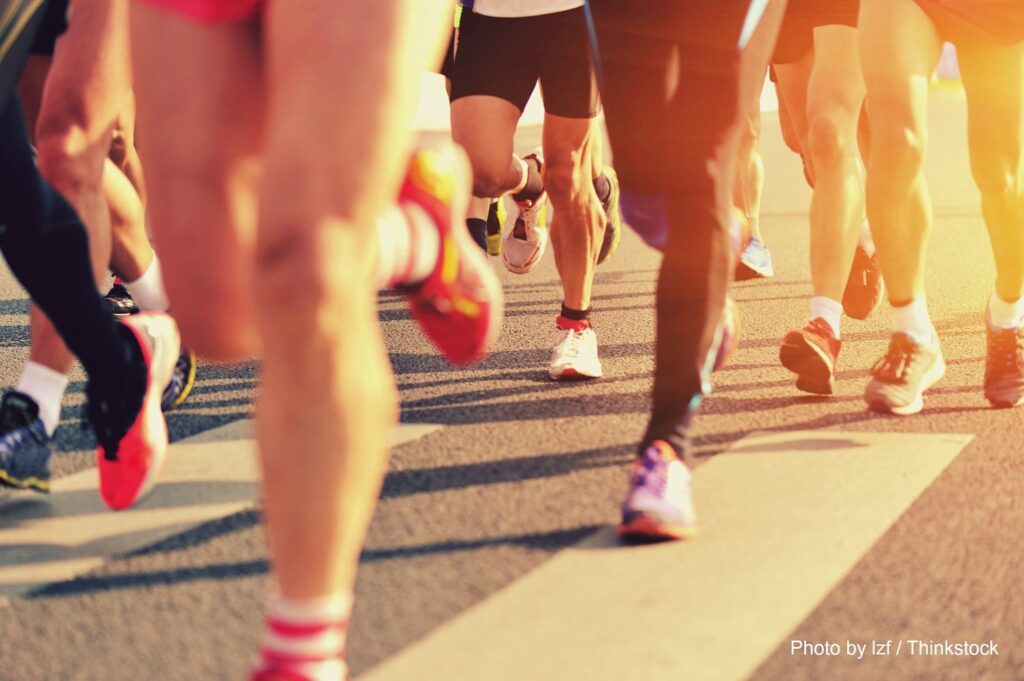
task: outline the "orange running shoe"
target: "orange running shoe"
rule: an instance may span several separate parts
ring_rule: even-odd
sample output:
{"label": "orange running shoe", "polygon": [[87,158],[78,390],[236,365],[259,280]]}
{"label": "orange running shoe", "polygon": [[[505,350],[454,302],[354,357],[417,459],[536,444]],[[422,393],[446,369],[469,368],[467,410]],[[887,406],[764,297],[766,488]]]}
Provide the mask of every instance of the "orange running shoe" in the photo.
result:
{"label": "orange running shoe", "polygon": [[486,256],[473,240],[466,227],[465,219],[469,196],[471,168],[462,150],[450,142],[438,146],[421,148],[413,153],[399,200],[416,204],[432,218],[439,232],[439,257],[434,271],[420,284],[410,289],[409,298],[411,312],[429,339],[453,364],[466,364],[481,359],[489,352],[500,330],[503,314],[503,296],[500,282],[487,261]]}
{"label": "orange running shoe", "polygon": [[[144,312],[120,320],[132,333],[138,343],[146,368],[146,385],[140,409],[133,419],[117,413],[117,407],[108,401],[90,395],[91,419],[96,430],[98,443],[96,453],[100,479],[100,496],[112,510],[123,510],[131,507],[151,490],[161,469],[168,445],[168,435],[161,405],[162,392],[170,381],[180,353],[180,336],[175,322],[168,314],[153,312]],[[117,424],[130,423],[126,432],[119,433],[125,426]]]}

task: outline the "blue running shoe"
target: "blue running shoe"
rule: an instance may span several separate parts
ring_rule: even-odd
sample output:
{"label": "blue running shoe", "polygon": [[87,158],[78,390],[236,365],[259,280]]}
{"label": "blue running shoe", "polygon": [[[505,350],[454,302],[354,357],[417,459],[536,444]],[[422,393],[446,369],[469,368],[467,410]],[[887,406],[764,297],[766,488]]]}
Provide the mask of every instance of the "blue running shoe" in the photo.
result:
{"label": "blue running shoe", "polygon": [[760,278],[769,278],[774,276],[774,272],[771,255],[766,245],[756,237],[752,237],[741,253],[736,267],[735,276],[735,281],[742,281]]}
{"label": "blue running shoe", "polygon": [[186,347],[182,345],[178,360],[176,364],[170,381],[164,390],[161,401],[161,409],[166,412],[180,406],[190,394],[194,386],[197,370],[197,357]]}
{"label": "blue running shoe", "polygon": [[643,541],[677,540],[692,537],[696,532],[696,515],[692,505],[690,486],[691,477],[690,470],[668,443],[658,440],[649,445],[636,460],[630,480],[630,492],[622,506],[622,521],[618,529],[618,534],[626,540]]}
{"label": "blue running shoe", "polygon": [[50,492],[50,480],[49,463],[51,452],[45,427],[39,416],[39,408],[36,402],[27,395],[13,390],[6,393],[0,403],[0,484],[20,489],[29,489],[44,493]]}

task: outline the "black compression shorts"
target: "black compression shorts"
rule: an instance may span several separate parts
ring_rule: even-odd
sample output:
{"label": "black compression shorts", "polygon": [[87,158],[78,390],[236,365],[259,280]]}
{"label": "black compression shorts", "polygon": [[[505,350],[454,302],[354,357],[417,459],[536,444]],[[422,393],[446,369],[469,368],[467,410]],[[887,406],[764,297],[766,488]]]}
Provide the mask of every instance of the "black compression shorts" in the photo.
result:
{"label": "black compression shorts", "polygon": [[795,63],[801,60],[813,49],[814,29],[820,26],[834,25],[857,26],[860,0],[789,0],[784,16],[772,62],[779,64]]}
{"label": "black compression shorts", "polygon": [[588,37],[582,8],[550,14],[518,18],[496,18],[464,10],[458,33],[457,54],[452,72],[452,101],[468,96],[487,95],[502,98],[523,111],[538,81],[541,85],[546,113],[567,118],[593,118],[599,110],[598,90],[590,63]]}
{"label": "black compression shorts", "polygon": [[973,43],[1012,44],[1024,41],[1024,3],[1020,0],[994,0],[966,2],[962,0],[917,0],[918,4],[926,11],[945,39],[955,43]]}
{"label": "black compression shorts", "polygon": [[50,0],[43,15],[39,29],[31,48],[31,53],[35,55],[53,55],[56,41],[67,29],[67,17],[69,0]]}

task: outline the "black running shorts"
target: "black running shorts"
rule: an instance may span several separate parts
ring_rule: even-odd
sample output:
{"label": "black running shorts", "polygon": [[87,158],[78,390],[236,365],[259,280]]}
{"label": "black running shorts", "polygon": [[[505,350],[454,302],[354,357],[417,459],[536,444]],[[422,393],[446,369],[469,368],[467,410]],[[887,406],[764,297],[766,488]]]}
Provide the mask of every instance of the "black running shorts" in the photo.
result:
{"label": "black running shorts", "polygon": [[67,17],[69,0],[50,0],[43,15],[39,29],[31,48],[31,54],[38,55],[53,55],[56,41],[67,29]]}
{"label": "black running shorts", "polygon": [[487,95],[502,98],[523,111],[536,85],[540,81],[546,113],[567,118],[593,118],[599,110],[598,91],[589,56],[589,42],[583,8],[550,14],[518,18],[501,18],[486,16],[465,10],[462,16],[458,36],[457,54],[452,71],[452,101],[468,96]]}
{"label": "black running shorts", "polygon": [[834,25],[857,26],[860,0],[788,0],[772,63],[785,64],[801,61],[813,48],[814,28],[821,26]]}
{"label": "black running shorts", "polygon": [[917,0],[918,4],[927,12],[945,39],[955,43],[975,43],[1012,44],[1024,41],[1024,0]]}

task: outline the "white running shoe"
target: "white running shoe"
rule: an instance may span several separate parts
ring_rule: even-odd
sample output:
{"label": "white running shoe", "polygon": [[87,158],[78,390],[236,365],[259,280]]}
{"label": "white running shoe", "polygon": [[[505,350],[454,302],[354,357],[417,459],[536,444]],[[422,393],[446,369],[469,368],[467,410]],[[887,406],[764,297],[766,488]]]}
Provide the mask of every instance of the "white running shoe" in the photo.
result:
{"label": "white running shoe", "polygon": [[552,380],[574,380],[600,378],[604,372],[598,356],[596,333],[589,327],[581,329],[563,328],[559,325],[549,370],[549,374]]}
{"label": "white running shoe", "polygon": [[[512,229],[508,231],[503,240],[502,258],[506,268],[513,273],[524,274],[533,269],[541,259],[548,245],[549,237],[546,221],[547,193],[543,192],[535,201],[517,202],[518,213]],[[542,169],[544,161],[540,147],[522,160],[535,159]]]}

